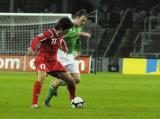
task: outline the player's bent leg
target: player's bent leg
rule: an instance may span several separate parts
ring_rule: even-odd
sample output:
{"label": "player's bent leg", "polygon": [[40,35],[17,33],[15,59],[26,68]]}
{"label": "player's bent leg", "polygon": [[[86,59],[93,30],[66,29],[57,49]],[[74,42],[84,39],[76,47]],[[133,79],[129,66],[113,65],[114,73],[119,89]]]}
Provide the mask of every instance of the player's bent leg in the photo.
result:
{"label": "player's bent leg", "polygon": [[[77,85],[80,81],[80,76],[79,69],[75,63],[71,64],[65,66],[70,73],[74,79],[74,80]],[[58,79],[54,80],[54,82],[55,87],[59,88],[57,87],[61,86],[66,86],[67,85],[66,81],[65,81],[62,79]]]}
{"label": "player's bent leg", "polygon": [[56,82],[58,83],[56,83],[52,80],[51,79],[50,85],[46,99],[44,101],[44,105],[48,107],[52,106],[50,105],[50,101],[53,96],[57,97],[57,89],[58,87],[57,86],[59,85],[58,81],[59,83],[58,79]]}
{"label": "player's bent leg", "polygon": [[53,96],[57,97],[58,93],[58,87],[61,86],[66,86],[67,85],[66,81],[59,79],[55,79],[57,80],[51,80],[49,89],[48,90],[47,95],[45,99],[43,104],[48,107],[52,106],[50,104],[50,102]]}
{"label": "player's bent leg", "polygon": [[[44,105],[48,107],[50,106],[50,101],[52,97],[57,95],[57,89],[61,81],[62,80],[56,79],[58,80],[53,81],[55,82],[51,81],[47,96],[44,102]],[[54,77],[60,78],[64,80],[66,83],[67,84],[74,85],[74,82],[71,75],[67,72],[53,71],[51,72],[48,73],[48,74]]]}
{"label": "player's bent leg", "polygon": [[55,90],[57,91],[57,89],[61,81],[60,79],[64,79],[63,80],[63,82],[66,82],[70,95],[70,97],[72,100],[75,96],[75,84],[73,79],[70,73],[68,72],[57,72],[59,71],[55,72],[57,71],[52,72],[54,71],[47,73],[50,74],[52,76],[59,78],[59,79],[56,79],[55,82],[51,82],[51,86],[49,87],[48,94],[44,102],[44,105],[48,107],[50,106],[50,101],[53,96],[55,91],[52,90]]}
{"label": "player's bent leg", "polygon": [[59,83],[59,81],[58,79],[55,83],[52,79],[50,82],[50,87],[52,90],[52,95],[56,96],[57,98],[57,91]]}
{"label": "player's bent leg", "polygon": [[58,95],[58,91],[57,91],[59,86],[66,86],[67,85],[66,81],[64,81],[60,79],[55,79],[57,80],[51,80],[50,84],[50,88],[51,86],[53,90],[53,95],[56,96]]}
{"label": "player's bent leg", "polygon": [[38,97],[40,94],[42,88],[43,82],[45,78],[45,72],[41,71],[38,71],[38,79],[35,81],[33,91],[32,105],[32,108],[38,108]]}
{"label": "player's bent leg", "polygon": [[75,92],[76,88],[74,80],[72,76],[69,72],[63,72],[59,73],[59,78],[64,80],[64,82],[65,80],[67,84],[67,88],[68,90],[70,95],[70,99],[73,99],[75,96]]}
{"label": "player's bent leg", "polygon": [[[51,99],[52,99],[53,96],[57,96],[59,94],[57,92],[59,91],[57,91],[59,86],[66,86],[67,85],[66,81],[59,79],[55,79],[57,80],[52,80],[50,83],[50,88],[49,86],[48,94],[44,102],[44,103],[46,106],[50,106],[50,104],[49,104]],[[73,73],[71,74],[73,78],[75,83],[78,84],[80,81],[80,74],[78,73]]]}

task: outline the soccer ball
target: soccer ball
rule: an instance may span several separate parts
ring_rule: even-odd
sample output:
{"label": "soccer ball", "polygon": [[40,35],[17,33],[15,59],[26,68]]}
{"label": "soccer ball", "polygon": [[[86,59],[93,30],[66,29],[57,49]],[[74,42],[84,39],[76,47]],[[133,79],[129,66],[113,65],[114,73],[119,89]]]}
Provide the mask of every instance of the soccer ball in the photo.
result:
{"label": "soccer ball", "polygon": [[79,97],[75,97],[75,98],[71,100],[71,104],[72,108],[83,108],[84,106],[84,100],[83,99]]}

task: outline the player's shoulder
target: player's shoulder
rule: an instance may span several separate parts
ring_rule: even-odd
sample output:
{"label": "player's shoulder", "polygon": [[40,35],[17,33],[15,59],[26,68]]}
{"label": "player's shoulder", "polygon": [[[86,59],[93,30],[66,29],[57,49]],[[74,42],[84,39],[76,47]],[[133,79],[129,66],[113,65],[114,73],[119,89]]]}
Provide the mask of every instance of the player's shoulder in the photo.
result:
{"label": "player's shoulder", "polygon": [[82,27],[80,26],[78,27],[76,27],[70,28],[69,33],[76,33],[77,32],[82,31]]}
{"label": "player's shoulder", "polygon": [[47,31],[50,37],[57,37],[56,32],[56,30],[52,28],[53,29],[48,29]]}
{"label": "player's shoulder", "polygon": [[52,28],[51,30],[51,28],[47,30],[47,32],[54,33],[56,32],[55,29]]}

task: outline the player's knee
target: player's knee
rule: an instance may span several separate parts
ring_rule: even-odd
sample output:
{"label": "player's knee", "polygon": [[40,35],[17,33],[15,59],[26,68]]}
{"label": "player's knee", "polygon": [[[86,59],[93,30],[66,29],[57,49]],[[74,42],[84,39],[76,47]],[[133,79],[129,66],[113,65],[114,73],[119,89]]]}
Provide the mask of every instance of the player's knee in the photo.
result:
{"label": "player's knee", "polygon": [[74,81],[76,84],[80,83],[80,75],[79,74],[76,74],[72,75],[74,79]]}
{"label": "player's knee", "polygon": [[45,78],[45,76],[40,76],[38,79],[40,83],[43,83]]}
{"label": "player's knee", "polygon": [[57,79],[55,80],[51,80],[50,83],[51,88],[52,87],[56,87],[56,88],[61,84],[61,80]]}
{"label": "player's knee", "polygon": [[80,83],[80,78],[76,78],[75,81],[76,84]]}
{"label": "player's knee", "polygon": [[74,78],[72,78],[70,77],[68,81],[67,82],[67,83],[73,85],[71,84],[75,84]]}

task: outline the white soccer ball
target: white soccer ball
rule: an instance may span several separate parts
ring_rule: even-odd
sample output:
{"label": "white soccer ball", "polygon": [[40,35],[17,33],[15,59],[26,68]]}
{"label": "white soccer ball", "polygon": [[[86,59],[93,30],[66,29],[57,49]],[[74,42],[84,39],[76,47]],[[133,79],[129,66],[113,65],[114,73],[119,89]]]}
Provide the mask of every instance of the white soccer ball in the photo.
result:
{"label": "white soccer ball", "polygon": [[84,106],[84,100],[83,99],[79,97],[75,97],[75,98],[71,100],[71,104],[72,108],[83,108]]}

